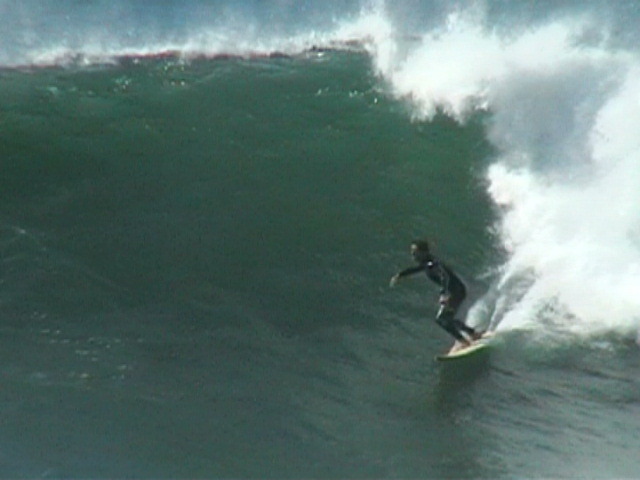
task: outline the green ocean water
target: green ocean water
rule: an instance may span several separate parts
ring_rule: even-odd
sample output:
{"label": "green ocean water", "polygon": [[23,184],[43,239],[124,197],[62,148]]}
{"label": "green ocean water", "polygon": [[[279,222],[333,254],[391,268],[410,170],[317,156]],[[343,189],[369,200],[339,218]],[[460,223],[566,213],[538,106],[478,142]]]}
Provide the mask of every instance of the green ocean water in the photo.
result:
{"label": "green ocean water", "polygon": [[452,342],[432,321],[438,289],[418,277],[391,291],[388,278],[410,264],[408,242],[424,235],[469,284],[469,306],[489,292],[506,255],[494,231],[501,214],[487,195],[487,170],[497,155],[486,134],[492,120],[485,111],[460,122],[440,112],[430,119],[412,120],[414,105],[394,95],[363,52],[327,50],[292,56],[182,60],[170,56],[123,58],[117,64],[8,70],[0,72],[0,317],[0,426],[0,477],[10,478],[535,478],[633,478],[637,473],[640,356],[632,339],[614,334],[549,344],[523,331],[507,331],[490,354],[472,363],[441,365],[432,360]]}
{"label": "green ocean water", "polygon": [[[412,123],[403,104],[389,99],[371,73],[365,54],[332,53],[329,58],[205,61],[184,65],[174,60],[144,60],[142,64],[82,71],[49,71],[6,76],[3,103],[10,105],[3,132],[7,153],[3,190],[5,229],[24,228],[32,242],[55,252],[53,262],[77,262],[76,268],[105,281],[96,288],[101,292],[108,285],[133,301],[208,301],[203,282],[255,297],[278,298],[271,289],[301,291],[298,281],[309,275],[349,297],[361,290],[359,284],[394,271],[410,240],[425,233],[441,244],[473,276],[489,263],[491,243],[485,229],[493,217],[479,181],[489,152],[479,121],[463,127],[442,116],[428,124]],[[93,288],[87,288],[87,302],[61,302],[60,309],[92,307]],[[291,308],[305,313],[305,294]],[[32,233],[32,223],[43,230]]]}

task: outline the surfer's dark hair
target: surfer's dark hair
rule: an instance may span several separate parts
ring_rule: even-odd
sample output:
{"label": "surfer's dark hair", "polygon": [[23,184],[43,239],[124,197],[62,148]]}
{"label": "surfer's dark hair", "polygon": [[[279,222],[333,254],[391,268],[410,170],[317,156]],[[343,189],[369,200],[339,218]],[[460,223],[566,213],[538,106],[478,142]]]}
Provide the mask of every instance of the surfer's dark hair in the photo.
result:
{"label": "surfer's dark hair", "polygon": [[424,240],[414,240],[411,245],[414,245],[417,249],[419,251],[428,253],[430,251],[429,249],[429,245],[428,241]]}

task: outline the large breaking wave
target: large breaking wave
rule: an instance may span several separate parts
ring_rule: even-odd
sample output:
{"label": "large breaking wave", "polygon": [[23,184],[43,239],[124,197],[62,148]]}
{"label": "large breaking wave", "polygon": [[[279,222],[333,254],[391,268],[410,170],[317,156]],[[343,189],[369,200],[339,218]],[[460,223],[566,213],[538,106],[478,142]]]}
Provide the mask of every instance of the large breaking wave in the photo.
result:
{"label": "large breaking wave", "polygon": [[548,15],[536,22],[496,22],[496,15],[490,16],[492,2],[432,2],[414,15],[409,1],[397,3],[340,1],[324,2],[190,2],[151,7],[132,2],[94,2],[79,9],[75,2],[14,2],[0,1],[4,46],[0,53],[0,67],[41,66],[115,61],[118,57],[168,54],[184,58],[202,56],[295,54],[319,48],[357,48],[369,51],[376,72],[392,94],[409,103],[417,121],[427,121],[439,110],[462,122],[478,111],[487,112],[487,135],[497,152],[486,173],[487,191],[496,206],[500,221],[493,227],[504,250],[505,263],[497,266],[494,288],[476,304],[471,314],[479,318],[489,316],[500,329],[548,327],[574,332],[636,332],[640,325],[640,136],[640,60],[623,33],[612,38],[613,23],[602,24],[602,18],[616,19],[616,14],[598,15],[579,12]]}

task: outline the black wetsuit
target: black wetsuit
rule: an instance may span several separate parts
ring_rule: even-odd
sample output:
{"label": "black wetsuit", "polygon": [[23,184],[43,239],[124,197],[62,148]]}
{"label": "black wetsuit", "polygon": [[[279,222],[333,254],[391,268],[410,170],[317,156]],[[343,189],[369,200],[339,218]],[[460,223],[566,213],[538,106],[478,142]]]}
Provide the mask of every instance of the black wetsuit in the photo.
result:
{"label": "black wetsuit", "polygon": [[436,322],[457,340],[463,342],[467,341],[461,332],[464,332],[471,336],[476,334],[475,330],[454,317],[458,309],[466,297],[466,288],[463,282],[453,272],[450,268],[430,254],[425,260],[415,267],[411,267],[399,273],[400,278],[422,272],[424,271],[429,279],[440,286],[440,307],[436,317]]}

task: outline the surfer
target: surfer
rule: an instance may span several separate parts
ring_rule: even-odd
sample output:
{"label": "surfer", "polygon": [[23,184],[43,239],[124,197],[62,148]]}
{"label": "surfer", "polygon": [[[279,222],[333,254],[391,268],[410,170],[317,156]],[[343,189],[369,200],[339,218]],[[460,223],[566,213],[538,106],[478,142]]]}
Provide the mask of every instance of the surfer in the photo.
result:
{"label": "surfer", "polygon": [[446,265],[430,253],[428,241],[422,240],[417,240],[411,243],[411,254],[418,265],[404,270],[393,276],[390,282],[391,287],[395,286],[400,279],[421,272],[425,272],[428,278],[440,286],[439,309],[435,319],[438,324],[464,346],[468,346],[472,341],[480,338],[482,334],[454,317],[466,296],[466,287],[459,277]]}

